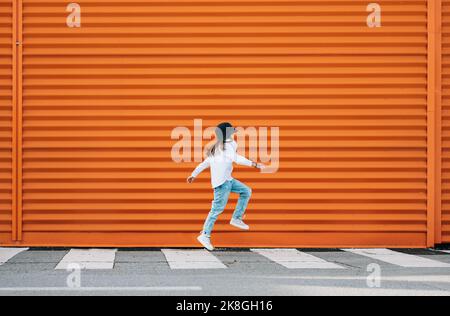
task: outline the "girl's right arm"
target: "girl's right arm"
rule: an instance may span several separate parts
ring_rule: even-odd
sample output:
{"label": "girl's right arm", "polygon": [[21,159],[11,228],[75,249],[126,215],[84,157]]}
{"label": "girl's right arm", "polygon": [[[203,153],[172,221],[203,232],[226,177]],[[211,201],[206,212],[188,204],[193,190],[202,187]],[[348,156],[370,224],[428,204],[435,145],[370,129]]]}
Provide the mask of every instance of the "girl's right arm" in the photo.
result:
{"label": "girl's right arm", "polygon": [[193,172],[191,176],[188,178],[188,182],[190,183],[194,182],[197,177],[205,170],[210,167],[210,157],[209,157],[201,163]]}

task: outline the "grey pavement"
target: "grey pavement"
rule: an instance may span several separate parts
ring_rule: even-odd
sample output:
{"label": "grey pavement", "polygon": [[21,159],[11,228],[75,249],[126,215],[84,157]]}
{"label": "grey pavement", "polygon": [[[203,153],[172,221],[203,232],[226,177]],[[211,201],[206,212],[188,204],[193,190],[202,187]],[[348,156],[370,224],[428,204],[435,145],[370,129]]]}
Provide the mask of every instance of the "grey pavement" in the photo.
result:
{"label": "grey pavement", "polygon": [[[336,249],[328,250],[298,249],[305,253],[343,267],[343,269],[289,269],[263,256],[248,250],[221,250],[213,252],[214,256],[227,267],[223,269],[195,269],[177,270],[172,269],[162,251],[155,249],[121,249],[116,254],[113,270],[86,270],[78,271],[55,270],[56,266],[68,253],[70,249],[32,249],[20,253],[0,266],[0,295],[10,296],[31,295],[157,295],[202,296],[216,295],[224,296],[335,295],[429,295],[450,296],[450,268],[407,268]],[[450,254],[434,250],[395,250],[399,252],[450,264]],[[81,288],[68,287],[68,280],[72,287],[71,280],[79,280]],[[380,268],[375,271],[367,268]]]}

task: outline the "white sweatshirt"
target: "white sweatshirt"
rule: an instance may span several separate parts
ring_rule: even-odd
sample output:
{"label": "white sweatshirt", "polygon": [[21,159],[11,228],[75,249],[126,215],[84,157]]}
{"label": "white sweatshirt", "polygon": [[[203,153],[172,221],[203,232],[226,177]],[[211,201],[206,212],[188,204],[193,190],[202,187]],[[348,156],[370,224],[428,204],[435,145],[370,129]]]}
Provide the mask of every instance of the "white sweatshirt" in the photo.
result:
{"label": "white sweatshirt", "polygon": [[223,151],[221,150],[217,152],[215,156],[209,157],[196,168],[192,174],[192,177],[196,177],[210,166],[211,172],[211,179],[212,187],[215,188],[219,187],[227,181],[233,180],[232,174],[233,170],[233,163],[240,165],[251,167],[253,164],[253,162],[238,154],[237,151],[237,143],[235,141],[231,142],[225,143],[225,147]]}

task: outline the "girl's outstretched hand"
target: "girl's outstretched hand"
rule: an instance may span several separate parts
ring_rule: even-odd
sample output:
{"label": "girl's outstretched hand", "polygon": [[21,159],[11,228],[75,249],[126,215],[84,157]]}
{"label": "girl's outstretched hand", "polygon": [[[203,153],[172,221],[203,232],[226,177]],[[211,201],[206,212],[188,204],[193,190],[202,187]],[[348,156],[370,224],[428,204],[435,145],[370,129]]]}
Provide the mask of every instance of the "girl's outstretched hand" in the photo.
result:
{"label": "girl's outstretched hand", "polygon": [[195,181],[195,177],[191,176],[187,179],[187,182],[191,184]]}
{"label": "girl's outstretched hand", "polygon": [[258,162],[256,168],[260,169],[262,171],[267,167],[263,164],[259,163]]}

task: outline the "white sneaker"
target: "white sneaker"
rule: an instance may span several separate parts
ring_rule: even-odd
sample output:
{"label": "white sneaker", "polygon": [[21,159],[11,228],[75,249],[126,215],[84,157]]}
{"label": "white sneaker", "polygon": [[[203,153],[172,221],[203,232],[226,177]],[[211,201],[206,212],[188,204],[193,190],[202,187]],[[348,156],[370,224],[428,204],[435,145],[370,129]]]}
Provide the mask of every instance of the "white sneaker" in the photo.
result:
{"label": "white sneaker", "polygon": [[201,234],[197,239],[202,245],[205,248],[209,251],[213,251],[215,249],[211,242],[210,237],[209,237],[204,234]]}
{"label": "white sneaker", "polygon": [[230,223],[233,226],[240,229],[245,230],[250,230],[250,229],[249,225],[245,224],[242,220],[238,219],[232,219]]}

